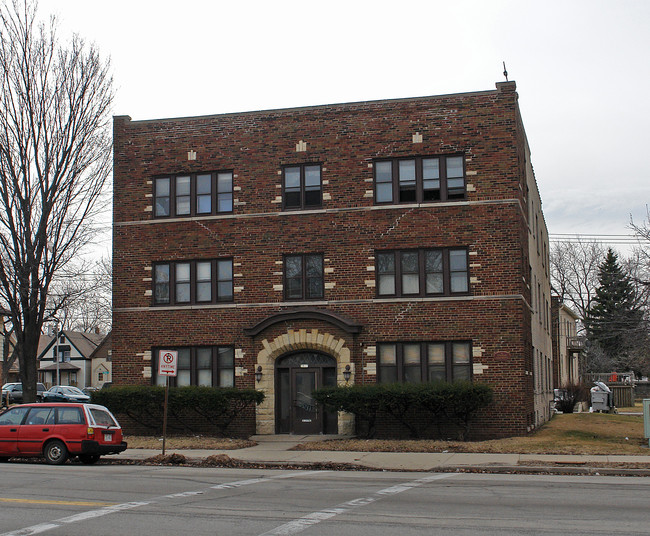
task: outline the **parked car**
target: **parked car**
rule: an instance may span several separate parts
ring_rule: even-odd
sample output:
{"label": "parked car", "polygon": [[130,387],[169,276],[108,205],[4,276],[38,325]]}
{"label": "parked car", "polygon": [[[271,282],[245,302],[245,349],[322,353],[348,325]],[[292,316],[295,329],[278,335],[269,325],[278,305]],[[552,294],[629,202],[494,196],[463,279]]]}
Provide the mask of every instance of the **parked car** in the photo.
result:
{"label": "parked car", "polygon": [[116,419],[106,407],[94,404],[66,403],[45,403],[17,405],[0,414],[0,462],[5,462],[12,457],[36,457],[43,456],[49,464],[57,465],[62,464],[70,457],[77,456],[82,463],[89,464],[96,463],[102,455],[122,453],[127,447],[127,443],[123,441],[122,430]]}
{"label": "parked car", "polygon": [[[21,382],[7,383],[2,386],[1,400],[2,404],[21,403],[23,402],[23,387]],[[41,401],[43,394],[46,390],[44,383],[37,383],[37,401]]]}
{"label": "parked car", "polygon": [[55,386],[43,393],[43,402],[90,402],[90,396],[82,392],[79,388],[72,386]]}
{"label": "parked car", "polygon": [[95,392],[99,390],[99,388],[92,386],[88,386],[81,389],[83,393],[89,396],[91,396],[93,392]]}

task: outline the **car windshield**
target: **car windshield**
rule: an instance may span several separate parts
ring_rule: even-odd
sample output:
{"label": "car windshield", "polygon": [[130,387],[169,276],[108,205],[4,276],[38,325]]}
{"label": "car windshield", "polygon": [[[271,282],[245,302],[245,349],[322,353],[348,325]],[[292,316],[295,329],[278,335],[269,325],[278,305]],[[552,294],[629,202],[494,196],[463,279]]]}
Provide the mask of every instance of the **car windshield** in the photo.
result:
{"label": "car windshield", "polygon": [[79,389],[75,387],[67,387],[63,389],[61,389],[65,392],[71,394],[79,395],[83,395],[84,393]]}

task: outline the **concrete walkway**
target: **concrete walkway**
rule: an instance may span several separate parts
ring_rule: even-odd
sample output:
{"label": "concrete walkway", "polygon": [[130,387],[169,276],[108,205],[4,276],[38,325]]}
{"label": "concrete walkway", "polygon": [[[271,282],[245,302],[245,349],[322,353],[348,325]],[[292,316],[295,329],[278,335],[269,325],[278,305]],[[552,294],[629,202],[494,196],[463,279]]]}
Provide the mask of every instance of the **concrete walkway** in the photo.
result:
{"label": "concrete walkway", "polygon": [[[624,463],[643,464],[647,467],[635,470],[633,474],[646,474],[650,477],[650,450],[647,456],[613,455],[554,455],[520,454],[454,453],[403,453],[381,452],[331,451],[294,451],[289,449],[301,443],[330,439],[328,436],[265,435],[252,437],[258,444],[254,447],[232,450],[218,450],[166,449],[166,455],[176,453],[181,454],[191,461],[199,461],[213,455],[224,454],[235,460],[273,465],[312,464],[347,464],[371,469],[399,471],[463,470],[471,468],[490,470],[507,471],[516,468],[523,470],[532,465],[559,468],[566,473],[569,467],[579,468],[568,472],[594,472],[607,473],[600,465],[604,464],[613,467],[617,464]],[[109,459],[119,459],[140,461],[161,454],[161,449],[128,449],[119,455],[110,456]],[[330,436],[338,439],[342,436]]]}

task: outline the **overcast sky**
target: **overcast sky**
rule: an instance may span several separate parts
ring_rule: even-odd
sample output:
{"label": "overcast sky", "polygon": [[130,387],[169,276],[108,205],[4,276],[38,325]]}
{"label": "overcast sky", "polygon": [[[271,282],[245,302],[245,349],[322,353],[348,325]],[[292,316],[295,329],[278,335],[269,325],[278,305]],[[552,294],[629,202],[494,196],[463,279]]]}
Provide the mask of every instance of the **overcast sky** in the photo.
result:
{"label": "overcast sky", "polygon": [[630,215],[641,222],[650,199],[649,129],[650,117],[650,0],[550,0],[530,2],[525,0],[327,1],[112,0],[108,2],[81,0],[41,0],[40,11],[58,14],[62,37],[72,30],[96,44],[104,56],[111,56],[116,92],[114,115],[130,115],[134,120],[197,115],[486,90],[494,89],[495,82],[504,80],[502,62],[506,62],[510,80],[515,80],[549,233],[629,234]]}

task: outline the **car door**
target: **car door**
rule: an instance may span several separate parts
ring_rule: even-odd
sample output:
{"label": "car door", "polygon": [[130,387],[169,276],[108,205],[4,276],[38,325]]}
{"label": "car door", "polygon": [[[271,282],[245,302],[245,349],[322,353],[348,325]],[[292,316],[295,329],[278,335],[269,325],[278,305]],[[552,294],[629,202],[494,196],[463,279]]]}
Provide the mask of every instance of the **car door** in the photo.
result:
{"label": "car door", "polygon": [[36,407],[31,407],[27,417],[19,429],[17,444],[17,449],[20,454],[40,454],[42,451],[42,446],[46,438],[52,434],[54,428],[55,418],[55,411],[53,407],[49,406],[40,406]]}
{"label": "car door", "polygon": [[29,409],[28,407],[11,408],[0,416],[0,456],[8,457],[18,454],[17,444],[21,425]]}
{"label": "car door", "polygon": [[55,430],[56,435],[63,438],[70,453],[77,453],[81,452],[81,443],[87,436],[87,423],[83,407],[75,405],[69,406],[57,406],[57,412]]}

